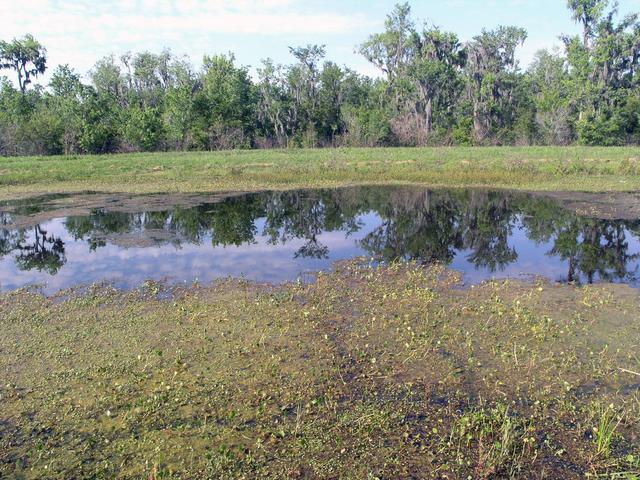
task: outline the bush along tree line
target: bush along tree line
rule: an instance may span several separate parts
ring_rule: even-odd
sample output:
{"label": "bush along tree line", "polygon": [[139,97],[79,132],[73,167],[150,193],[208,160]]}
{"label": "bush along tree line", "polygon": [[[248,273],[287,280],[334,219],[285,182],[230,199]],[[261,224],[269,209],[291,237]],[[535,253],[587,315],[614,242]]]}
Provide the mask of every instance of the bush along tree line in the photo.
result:
{"label": "bush along tree line", "polygon": [[359,52],[381,72],[378,78],[367,77],[325,59],[325,46],[309,45],[290,49],[292,63],[284,66],[265,59],[252,79],[247,67],[237,65],[233,54],[204,56],[202,69],[196,72],[187,59],[167,50],[158,54],[146,52],[101,58],[89,72],[90,84],[83,83],[79,74],[67,65],[57,66],[46,89],[32,81],[47,70],[46,49],[31,35],[9,41],[0,41],[0,67],[17,81],[17,85],[0,76],[0,155],[35,155],[175,150],[205,150],[243,148],[349,146],[492,145],[564,145],[576,143],[588,145],[640,144],[640,24],[637,13],[619,18],[616,4],[609,5],[607,0],[567,0],[569,12],[582,29],[581,35],[562,37],[563,51],[539,51],[526,71],[519,68],[515,51],[526,41],[527,31],[510,25],[484,31],[466,42],[434,25],[417,26],[408,4],[398,4],[387,17],[383,32],[373,34],[359,46]]}

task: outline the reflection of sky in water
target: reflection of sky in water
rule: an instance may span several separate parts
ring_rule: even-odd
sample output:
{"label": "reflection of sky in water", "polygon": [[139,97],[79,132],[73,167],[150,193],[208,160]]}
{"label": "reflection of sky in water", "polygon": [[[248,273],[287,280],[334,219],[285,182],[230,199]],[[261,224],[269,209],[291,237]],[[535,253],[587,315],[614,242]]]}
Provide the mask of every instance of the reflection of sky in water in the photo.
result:
{"label": "reflection of sky in water", "polygon": [[152,247],[121,247],[109,243],[91,252],[87,240],[76,240],[65,231],[63,219],[56,219],[40,225],[47,232],[61,238],[65,244],[66,262],[55,276],[36,270],[20,271],[10,254],[0,260],[0,286],[2,290],[9,290],[32,284],[46,284],[45,292],[53,292],[73,285],[91,283],[106,280],[119,287],[128,288],[134,287],[149,279],[179,282],[198,280],[205,283],[220,277],[232,276],[267,282],[278,282],[295,279],[302,274],[330,268],[334,261],[348,259],[365,253],[356,242],[373,228],[372,215],[364,215],[358,218],[366,224],[361,230],[348,236],[341,232],[325,232],[317,236],[318,242],[329,247],[329,259],[295,258],[296,251],[305,243],[304,239],[292,239],[283,244],[270,244],[267,237],[261,235],[265,219],[259,219],[256,223],[258,233],[255,243],[250,244],[212,247],[210,235],[205,236],[199,244],[182,243],[179,247],[168,244]]}
{"label": "reflection of sky in water", "polygon": [[[73,285],[107,281],[118,287],[133,288],[148,279],[165,280],[173,283],[198,281],[207,283],[217,278],[232,276],[267,282],[294,280],[304,273],[329,269],[333,262],[367,254],[358,242],[382,224],[381,219],[375,212],[356,216],[361,229],[348,235],[345,231],[323,232],[317,236],[318,243],[328,247],[328,259],[296,257],[296,253],[306,239],[292,239],[284,243],[271,244],[268,238],[262,235],[265,219],[259,218],[255,224],[257,233],[255,242],[238,246],[212,246],[210,234],[206,234],[198,244],[184,242],[179,246],[167,244],[150,247],[123,247],[110,243],[91,251],[87,240],[76,240],[65,230],[64,219],[55,219],[42,224],[42,229],[62,239],[65,245],[66,262],[54,276],[34,269],[21,271],[14,260],[15,252],[0,259],[0,289],[9,290],[32,284],[44,284],[46,292],[50,293]],[[508,242],[517,252],[517,260],[493,271],[487,267],[476,267],[470,260],[471,250],[456,250],[450,267],[463,272],[466,283],[473,283],[492,278],[529,278],[535,274],[555,280],[567,280],[568,262],[550,254],[553,247],[553,241],[538,244],[528,238],[517,215],[513,220]],[[625,239],[629,245],[629,253],[640,252],[640,241],[628,231]],[[627,265],[629,272],[638,267],[638,259]]]}
{"label": "reflection of sky in water", "polygon": [[515,226],[511,232],[508,243],[517,253],[517,261],[492,271],[486,267],[476,267],[469,263],[468,258],[473,253],[469,250],[459,250],[449,267],[465,273],[464,278],[466,282],[477,283],[483,280],[495,278],[513,278],[528,279],[532,276],[543,276],[553,280],[559,280],[567,275],[568,262],[564,262],[556,257],[551,257],[547,254],[553,247],[553,241],[538,244],[527,238],[525,231]]}

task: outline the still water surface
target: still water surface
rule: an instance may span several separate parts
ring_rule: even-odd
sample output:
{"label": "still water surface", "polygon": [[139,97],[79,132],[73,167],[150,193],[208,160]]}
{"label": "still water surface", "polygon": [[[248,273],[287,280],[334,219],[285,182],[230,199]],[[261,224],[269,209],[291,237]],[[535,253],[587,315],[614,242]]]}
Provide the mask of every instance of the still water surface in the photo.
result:
{"label": "still water surface", "polygon": [[491,278],[530,278],[539,274],[555,281],[583,283],[609,281],[639,286],[640,220],[603,219],[580,215],[551,198],[530,194],[468,190],[430,190],[401,187],[358,187],[330,190],[268,192],[219,197],[195,196],[188,201],[148,196],[106,199],[85,194],[78,200],[70,196],[55,196],[0,203],[0,289],[4,291],[39,283],[47,294],[80,284],[106,281],[123,288],[133,288],[150,279],[172,282],[205,282],[228,276],[271,282],[310,278],[307,273],[331,268],[333,262],[364,255],[383,262],[400,259],[429,263],[438,260],[463,273],[467,284]]}

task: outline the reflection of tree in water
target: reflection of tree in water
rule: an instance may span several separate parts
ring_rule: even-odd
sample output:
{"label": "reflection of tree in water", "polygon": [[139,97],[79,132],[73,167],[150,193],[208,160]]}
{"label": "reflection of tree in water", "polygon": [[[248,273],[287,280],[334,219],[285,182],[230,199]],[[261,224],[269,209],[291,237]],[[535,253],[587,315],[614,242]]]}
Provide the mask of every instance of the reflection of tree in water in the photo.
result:
{"label": "reflection of tree in water", "polygon": [[528,238],[540,243],[549,242],[553,244],[548,254],[567,262],[567,276],[558,280],[573,282],[580,282],[583,275],[585,282],[592,283],[598,278],[608,281],[618,280],[638,281],[638,267],[628,271],[629,265],[640,257],[640,253],[629,253],[628,234],[635,235],[640,231],[640,221],[606,220],[592,219],[580,217],[560,207],[550,199],[539,199],[535,202],[527,202],[520,208],[523,212],[523,224],[527,231]]}
{"label": "reflection of tree in water", "polygon": [[376,209],[383,222],[362,240],[361,244],[366,251],[385,260],[403,259],[429,263],[436,261],[450,264],[458,250],[471,250],[467,259],[477,267],[486,267],[493,271],[515,261],[518,257],[515,249],[508,244],[514,218],[514,212],[507,197],[501,194],[471,191],[454,193],[412,190],[405,190],[389,196],[387,202]]}
{"label": "reflection of tree in water", "polygon": [[[429,191],[415,188],[361,187],[338,190],[268,192],[235,197],[190,208],[176,208],[153,212],[132,213],[97,210],[87,216],[66,218],[65,227],[75,239],[85,239],[93,251],[106,244],[110,235],[136,234],[149,235],[157,244],[170,243],[178,246],[184,242],[200,244],[205,237],[210,237],[213,246],[253,244],[259,234],[275,245],[302,239],[303,244],[295,253],[296,257],[329,258],[329,247],[321,242],[322,233],[339,231],[348,236],[360,230],[364,224],[361,216],[374,213],[380,222],[357,243],[369,254],[383,260],[405,259],[428,263],[436,261],[450,263],[459,251],[464,251],[470,264],[493,271],[500,270],[519,259],[516,247],[509,242],[516,228],[521,229],[530,241],[550,244],[549,255],[568,262],[567,281],[580,281],[636,279],[637,270],[628,271],[631,262],[638,259],[638,253],[630,254],[628,237],[640,231],[640,222],[617,221],[581,218],[551,200],[528,195],[499,192],[467,191]],[[16,261],[25,268],[40,268],[55,272],[64,261],[64,246],[41,230],[35,230],[35,243],[27,248],[20,240],[25,234],[4,228],[0,232],[0,256],[17,251]]]}
{"label": "reflection of tree in water", "polygon": [[255,237],[258,231],[254,221],[261,216],[262,206],[258,197],[237,197],[215,204],[209,205],[206,211],[201,212],[201,222],[199,226],[202,230],[210,232],[213,246],[240,245],[245,244],[256,243]]}
{"label": "reflection of tree in water", "polygon": [[403,259],[408,260],[418,260],[424,263],[436,261],[448,263],[454,258],[455,250],[462,248],[461,232],[458,226],[461,217],[460,204],[448,195],[427,191],[408,193],[401,191],[390,195],[388,202],[377,206],[376,211],[382,220],[381,224],[361,240],[360,244],[370,254],[385,260]]}
{"label": "reflection of tree in water", "polygon": [[25,235],[19,235],[19,239],[14,245],[13,250],[18,251],[15,259],[17,266],[22,270],[29,270],[36,269],[40,271],[44,271],[52,275],[56,274],[66,261],[64,244],[60,238],[50,235],[38,225],[33,228],[33,238],[28,240]]}
{"label": "reflection of tree in water", "polygon": [[15,246],[19,238],[19,231],[15,230],[9,229],[12,219],[10,215],[6,213],[0,212],[0,224],[2,227],[0,230],[0,258],[12,252],[15,248]]}
{"label": "reflection of tree in water", "polygon": [[569,282],[580,281],[580,274],[584,275],[587,282],[592,283],[597,278],[608,281],[615,280],[635,280],[637,276],[637,267],[632,271],[628,271],[627,267],[630,262],[638,258],[638,253],[628,254],[629,247],[626,237],[625,227],[622,222],[605,223],[593,220],[581,220],[580,222],[572,221],[565,225],[556,232],[553,247],[549,253],[558,257],[568,262],[568,271],[565,280]]}
{"label": "reflection of tree in water", "polygon": [[490,193],[472,192],[470,201],[465,211],[461,225],[464,229],[462,235],[464,248],[472,250],[467,259],[477,267],[488,268],[491,272],[501,269],[517,260],[518,256],[515,248],[508,245],[508,240],[512,233],[512,226],[517,217],[511,205],[511,198],[507,195],[496,193]]}
{"label": "reflection of tree in water", "polygon": [[322,232],[342,230],[347,236],[361,228],[357,221],[357,213],[347,214],[340,200],[329,192],[325,191],[320,193],[304,192],[281,192],[270,195],[266,203],[264,212],[265,222],[263,233],[272,244],[284,244],[294,239],[304,239],[305,243],[295,252],[295,257],[318,258],[328,258],[329,248],[318,241],[318,237]]}

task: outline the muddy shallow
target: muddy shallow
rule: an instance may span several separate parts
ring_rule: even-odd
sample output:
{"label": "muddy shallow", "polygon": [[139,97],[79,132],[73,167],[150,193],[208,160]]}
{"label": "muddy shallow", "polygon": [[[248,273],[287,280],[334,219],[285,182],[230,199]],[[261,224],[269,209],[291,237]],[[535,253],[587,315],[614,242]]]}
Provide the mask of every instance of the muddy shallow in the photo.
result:
{"label": "muddy shallow", "polygon": [[262,282],[276,282],[311,278],[310,272],[330,269],[334,262],[363,256],[375,262],[410,260],[426,264],[438,262],[462,272],[467,285],[494,278],[530,279],[540,276],[563,283],[615,282],[638,286],[640,243],[640,202],[637,194],[527,193],[474,190],[431,190],[415,187],[373,187],[252,193],[143,195],[90,193],[77,195],[57,194],[0,203],[0,290],[9,290],[28,285],[41,284],[49,294],[71,286],[105,281],[129,289],[151,279],[175,283],[207,282],[226,276],[241,277]]}
{"label": "muddy shallow", "polygon": [[267,478],[281,479],[510,478],[635,478],[640,469],[640,331],[637,316],[637,291],[623,285],[579,286],[509,281],[484,283],[464,290],[454,288],[457,276],[440,267],[384,266],[377,269],[346,261],[311,283],[290,283],[273,286],[235,280],[221,281],[207,287],[173,287],[169,298],[156,283],[128,292],[100,286],[54,299],[22,290],[0,294],[0,368],[4,375],[0,390],[0,476],[8,478],[118,478],[136,479]]}

